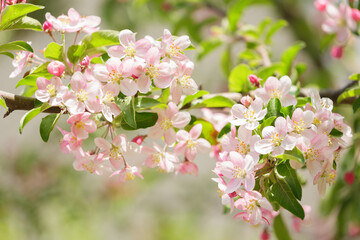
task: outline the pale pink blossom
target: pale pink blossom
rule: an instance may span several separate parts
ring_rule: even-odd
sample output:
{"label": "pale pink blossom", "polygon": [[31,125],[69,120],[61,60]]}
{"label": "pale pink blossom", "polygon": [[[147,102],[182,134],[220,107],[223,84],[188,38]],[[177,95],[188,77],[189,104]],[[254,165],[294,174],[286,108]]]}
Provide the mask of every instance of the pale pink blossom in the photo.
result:
{"label": "pale pink blossom", "polygon": [[278,98],[280,101],[282,106],[286,107],[292,105],[296,105],[297,101],[295,97],[289,94],[292,83],[290,78],[287,76],[282,76],[279,81],[277,78],[273,77],[269,77],[266,81],[264,85],[264,88],[260,88],[256,89],[254,93],[256,97],[257,98],[261,98],[265,104],[272,98]]}
{"label": "pale pink blossom", "polygon": [[254,190],[255,182],[255,174],[254,169],[257,162],[248,154],[245,158],[240,154],[236,152],[229,152],[229,161],[224,161],[219,164],[218,170],[222,175],[230,180],[226,185],[225,193],[231,193],[237,190],[242,186],[248,191]]}
{"label": "pale pink blossom", "polygon": [[178,38],[174,39],[169,30],[165,29],[163,33],[161,44],[161,48],[162,54],[166,57],[170,59],[182,61],[182,60],[186,59],[186,57],[182,52],[187,48],[190,46],[191,42],[188,36],[185,35],[177,37]]}
{"label": "pale pink blossom", "polygon": [[223,127],[228,123],[230,118],[229,114],[225,114],[221,112],[215,112],[207,108],[202,108],[201,111],[204,118],[204,119],[213,124],[214,129],[219,132],[220,132]]}
{"label": "pale pink blossom", "polygon": [[179,112],[179,110],[175,103],[170,102],[165,110],[161,109],[157,110],[158,115],[158,119],[156,125],[150,128],[148,136],[154,139],[164,136],[165,141],[168,145],[172,145],[176,139],[176,134],[174,128],[182,128],[186,126],[190,122],[191,118],[189,112]]}
{"label": "pale pink blossom", "polygon": [[94,173],[98,175],[102,175],[106,172],[111,172],[111,168],[107,166],[104,162],[104,158],[103,154],[99,153],[99,154],[92,155],[87,152],[84,152],[81,148],[81,151],[78,151],[75,155],[76,160],[74,161],[73,166],[75,170],[80,171],[87,171],[91,173]]}
{"label": "pale pink blossom", "polygon": [[314,89],[309,89],[309,93],[311,100],[312,105],[315,110],[315,111],[319,111],[323,109],[327,110],[331,112],[333,108],[333,102],[330,98],[326,98],[326,97],[321,98],[318,90]]}
{"label": "pale pink blossom", "polygon": [[67,91],[67,87],[62,85],[62,80],[58,77],[54,76],[49,80],[45,78],[39,77],[36,82],[38,90],[36,90],[35,95],[35,96],[39,101],[44,102],[50,102],[48,103],[52,106],[62,105],[63,99],[62,98]]}
{"label": "pale pink blossom", "polygon": [[12,62],[13,67],[15,67],[14,71],[9,75],[10,78],[14,78],[18,76],[23,71],[27,64],[31,63],[32,57],[33,59],[34,54],[28,51],[19,51],[21,52],[17,52],[15,57],[13,61]]}
{"label": "pale pink blossom", "polygon": [[91,115],[90,113],[86,112],[70,116],[67,121],[67,123],[71,124],[71,132],[79,139],[84,139],[88,138],[88,134],[91,133],[95,132],[97,128],[96,123],[92,120],[90,119]]}
{"label": "pale pink blossom", "polygon": [[269,211],[273,211],[273,209],[269,201],[258,192],[256,191],[246,192],[244,191],[241,193],[242,197],[235,202],[235,207],[238,209],[242,210],[244,212],[239,213],[234,216],[234,218],[241,218],[246,221],[253,225],[258,225],[256,224],[264,223],[269,225],[269,221],[264,217],[262,213],[262,209],[265,209]]}
{"label": "pale pink blossom", "polygon": [[151,43],[148,39],[144,38],[137,41],[136,42],[135,36],[135,32],[134,34],[131,30],[125,29],[126,30],[122,30],[119,34],[119,39],[120,45],[111,47],[108,50],[108,52],[109,56],[113,57],[122,58],[126,57],[129,58],[139,58],[144,59],[147,52],[150,48],[151,47]]}
{"label": "pale pink blossom", "polygon": [[360,20],[360,11],[358,9],[354,8],[353,7],[352,11],[351,15],[352,13],[352,18],[357,22],[359,22]]}
{"label": "pale pink blossom", "polygon": [[202,130],[202,125],[200,124],[196,124],[198,125],[193,126],[191,130],[188,132],[184,130],[179,130],[176,134],[176,139],[178,142],[174,149],[174,153],[178,155],[183,154],[185,154],[185,156],[189,161],[193,161],[198,151],[199,152],[205,152],[209,150],[211,146],[209,142],[202,138],[198,138],[201,134]]}
{"label": "pale pink blossom", "polygon": [[300,134],[306,129],[310,128],[311,124],[312,125],[314,118],[314,114],[313,112],[308,110],[306,111],[304,111],[300,108],[296,108],[291,117],[291,120],[289,116],[288,115],[287,120],[290,130],[298,134]]}
{"label": "pale pink blossom", "polygon": [[101,18],[97,16],[81,16],[75,9],[71,8],[70,8],[68,12],[68,16],[69,16],[71,22],[69,23],[72,25],[79,25],[80,27],[81,28],[77,31],[82,31],[86,33],[92,33],[99,30],[100,28],[97,26],[100,24],[101,20]]}
{"label": "pale pink blossom", "polygon": [[67,154],[71,152],[74,152],[79,150],[82,144],[82,139],[77,138],[72,132],[68,132],[58,127],[59,131],[63,134],[63,137],[61,141],[60,147],[62,152]]}
{"label": "pale pink blossom", "polygon": [[230,120],[230,123],[236,126],[240,126],[245,125],[246,129],[251,130],[252,130],[256,129],[259,125],[259,121],[263,119],[267,113],[267,109],[263,109],[263,100],[258,98],[253,101],[248,108],[241,104],[235,104],[232,108],[232,113],[235,118],[235,120]]}
{"label": "pale pink blossom", "polygon": [[65,66],[62,62],[58,61],[52,61],[52,62],[48,64],[47,69],[49,73],[58,77],[60,77],[63,73],[65,70]]}
{"label": "pale pink blossom", "polygon": [[182,174],[188,174],[196,176],[198,175],[198,168],[196,164],[192,162],[188,161],[183,162],[185,163],[180,164],[178,171],[179,172]]}
{"label": "pale pink blossom", "polygon": [[246,107],[248,108],[251,104],[253,101],[253,99],[249,96],[245,96],[243,97],[242,97],[240,101],[241,103],[242,104]]}
{"label": "pale pink blossom", "polygon": [[143,179],[145,178],[141,175],[141,171],[138,167],[134,166],[126,166],[124,169],[115,171],[110,177],[116,176],[117,175],[119,181],[123,183],[126,181],[133,180],[136,178],[134,177],[140,177],[138,178]]}
{"label": "pale pink blossom", "polygon": [[82,24],[78,21],[72,21],[72,19],[68,16],[63,14],[56,18],[53,16],[48,12],[45,15],[47,22],[49,22],[52,27],[56,30],[63,33],[68,32],[76,32],[80,30],[82,26]]}
{"label": "pale pink blossom", "polygon": [[283,154],[285,150],[292,150],[295,146],[297,140],[295,137],[288,135],[289,130],[287,125],[287,121],[282,117],[278,117],[275,122],[275,127],[271,126],[265,127],[262,131],[262,135],[263,139],[258,141],[255,145],[255,151],[261,154],[267,154],[271,153],[271,155],[276,156]]}
{"label": "pale pink blossom", "polygon": [[335,181],[336,176],[336,172],[333,168],[332,165],[332,161],[329,161],[324,164],[321,171],[317,173],[317,174],[314,179],[313,182],[314,185],[317,185],[320,196],[324,196],[326,191],[326,187],[327,183],[330,187]]}
{"label": "pale pink blossom", "polygon": [[301,231],[301,227],[303,224],[308,225],[306,224],[310,224],[311,220],[311,215],[310,217],[311,211],[311,206],[307,205],[303,205],[303,209],[304,209],[305,216],[303,220],[293,215],[292,218],[292,225],[295,231],[295,232],[299,233]]}
{"label": "pale pink blossom", "polygon": [[326,9],[327,3],[328,5],[328,0],[316,0],[315,2],[314,0],[314,5],[317,9],[320,12],[324,12]]}
{"label": "pale pink blossom", "polygon": [[101,101],[100,99],[102,109],[101,111],[103,115],[107,121],[112,122],[113,120],[113,116],[118,116],[121,112],[120,108],[115,104],[115,97],[118,95],[115,95],[114,91],[117,91],[110,85],[105,85],[103,89],[102,88]]}
{"label": "pale pink blossom", "polygon": [[217,178],[213,178],[211,179],[217,183],[218,183],[218,189],[219,197],[221,197],[222,204],[225,205],[230,205],[230,212],[231,214],[234,208],[234,197],[236,197],[238,196],[236,192],[229,193],[225,193],[226,187],[227,184],[221,175],[221,174],[216,173],[220,176]]}
{"label": "pale pink blossom", "polygon": [[152,148],[145,146],[142,149],[142,153],[147,155],[148,157],[146,158],[145,165],[151,168],[158,167],[160,167],[163,171],[168,172],[173,172],[175,168],[175,164],[179,161],[177,157],[173,154],[169,152],[166,151],[166,145],[162,148],[158,145],[155,143],[153,143],[153,148]]}

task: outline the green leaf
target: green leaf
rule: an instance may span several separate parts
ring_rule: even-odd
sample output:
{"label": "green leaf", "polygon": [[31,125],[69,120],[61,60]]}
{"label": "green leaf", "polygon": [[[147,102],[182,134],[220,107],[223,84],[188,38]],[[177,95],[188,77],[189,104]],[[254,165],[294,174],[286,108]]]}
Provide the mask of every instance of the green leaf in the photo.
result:
{"label": "green leaf", "polygon": [[48,72],[47,67],[50,62],[46,62],[42,64],[34,69],[31,73],[32,74],[47,74]]}
{"label": "green leaf", "polygon": [[31,46],[27,43],[23,41],[14,41],[12,42],[0,45],[0,52],[17,51],[26,51],[33,52],[33,50]]}
{"label": "green leaf", "polygon": [[297,97],[296,100],[297,98],[297,102],[296,107],[302,107],[306,105],[307,103],[311,103],[311,98],[309,97]]}
{"label": "green leaf", "polygon": [[285,70],[284,75],[289,75],[291,72],[293,62],[295,58],[301,49],[302,49],[306,46],[305,43],[301,42],[297,42],[292,46],[285,50],[283,54],[282,55],[281,59],[284,64],[284,68]]}
{"label": "green leaf", "polygon": [[214,128],[212,124],[209,122],[203,119],[197,119],[193,124],[193,125],[200,124],[202,125],[202,132],[200,137],[204,138],[205,139],[210,142],[211,145],[216,145],[217,143],[216,136],[217,138],[218,133]]}
{"label": "green leaf", "polygon": [[281,107],[280,113],[281,112],[284,116],[284,117],[288,116],[291,117],[295,109],[296,108],[292,105],[285,107]]}
{"label": "green leaf", "polygon": [[79,61],[80,58],[83,53],[79,48],[81,48],[80,45],[73,45],[69,47],[67,52],[67,56],[70,62],[74,64],[78,61]]}
{"label": "green leaf", "polygon": [[229,123],[227,123],[220,131],[217,137],[217,139],[219,139],[224,135],[230,132],[231,130],[231,124]]}
{"label": "green leaf", "polygon": [[209,92],[204,90],[199,90],[198,92],[192,95],[187,95],[184,100],[182,104],[182,107],[194,100],[199,98],[205,95],[209,94]]}
{"label": "green leaf", "polygon": [[229,76],[231,71],[231,47],[229,47],[222,53],[221,58],[221,66],[223,71],[226,76]]}
{"label": "green leaf", "polygon": [[121,127],[125,130],[133,130],[147,128],[154,126],[156,124],[158,117],[159,116],[155,113],[151,112],[136,112],[135,114],[136,124],[136,128],[130,126],[124,121],[121,122]]}
{"label": "green leaf", "polygon": [[275,235],[279,240],[291,240],[291,238],[287,227],[282,218],[281,214],[278,214],[274,219],[273,225],[274,229]]}
{"label": "green leaf", "polygon": [[4,107],[6,111],[8,110],[5,100],[4,101],[3,97],[0,97],[0,105]]}
{"label": "green leaf", "polygon": [[167,104],[170,94],[170,92],[169,88],[165,88],[167,89],[163,89],[161,94],[159,98],[157,99],[160,103]]}
{"label": "green leaf", "polygon": [[155,99],[147,97],[139,97],[135,98],[135,108],[138,109],[147,109],[151,108],[160,104],[160,102]]}
{"label": "green leaf", "polygon": [[349,80],[358,81],[360,80],[360,73],[356,73],[358,74],[352,74],[349,78]]}
{"label": "green leaf", "polygon": [[13,54],[10,52],[0,52],[1,55],[5,55],[13,59],[14,59],[14,54]]}
{"label": "green leaf", "polygon": [[359,86],[352,88],[348,90],[347,90],[340,95],[337,100],[338,104],[339,103],[344,100],[344,99],[353,97],[358,96],[360,95],[360,86]]}
{"label": "green leaf", "polygon": [[286,209],[290,212],[296,216],[301,219],[304,219],[305,215],[304,211],[301,205],[297,200],[291,190],[288,184],[282,179],[277,179],[277,182],[270,187],[269,192],[269,200],[277,202],[280,206]]}
{"label": "green leaf", "polygon": [[226,97],[222,96],[217,96],[210,98],[206,99],[192,107],[193,108],[212,108],[223,107],[227,107],[231,108],[235,103],[234,101]]}
{"label": "green leaf", "polygon": [[248,76],[253,73],[250,69],[248,65],[242,64],[241,64],[237,66],[231,71],[229,78],[229,90],[233,92],[248,92],[250,89],[250,83],[248,79]]}
{"label": "green leaf", "polygon": [[50,79],[53,75],[49,73],[43,73],[41,74],[32,74],[28,75],[24,78],[18,81],[18,82],[15,87],[24,86],[24,85],[29,86],[37,87],[37,86],[36,82],[39,77],[44,77],[42,78]]}
{"label": "green leaf", "polygon": [[202,41],[199,46],[197,59],[200,60],[212,51],[219,47],[222,43],[222,42],[220,39],[216,38],[210,38],[210,39]]}
{"label": "green leaf", "polygon": [[276,156],[276,158],[287,160],[287,159],[292,160],[294,160],[302,164],[305,164],[305,161],[303,153],[296,147],[295,146],[293,150],[285,151],[286,152],[282,155]]}
{"label": "green leaf", "polygon": [[275,116],[277,117],[281,115],[281,111],[280,113],[281,107],[281,103],[279,99],[277,98],[271,98],[268,103],[267,108],[267,113],[266,118],[273,117],[271,116]]}
{"label": "green leaf", "polygon": [[265,39],[265,43],[267,44],[271,44],[271,39],[275,33],[284,27],[287,26],[287,22],[284,20],[280,20],[278,21],[272,25],[268,31],[267,31]]}
{"label": "green leaf", "polygon": [[37,20],[33,18],[26,16],[23,17],[10,24],[3,29],[4,30],[28,30],[41,31],[43,30],[42,27],[41,23]]}
{"label": "green leaf", "polygon": [[271,66],[260,68],[256,75],[260,78],[264,80],[265,82],[268,77],[273,76],[277,73],[282,73],[284,68],[284,64],[281,62],[279,63],[273,63]]}
{"label": "green leaf", "polygon": [[266,118],[262,123],[260,127],[260,131],[261,133],[263,129],[268,126],[272,125],[272,124],[277,117],[275,116],[271,116],[273,117]]}
{"label": "green leaf", "polygon": [[333,128],[331,132],[329,134],[330,136],[335,137],[342,137],[343,136],[343,132],[340,131],[334,128]]}
{"label": "green leaf", "polygon": [[40,134],[43,141],[46,142],[48,141],[50,134],[54,128],[61,115],[61,113],[57,113],[59,114],[51,114],[43,118],[40,125]]}
{"label": "green leaf", "polygon": [[119,33],[118,31],[108,30],[101,30],[87,35],[83,38],[81,46],[82,51],[81,57],[85,56],[83,54],[90,53],[87,55],[91,56],[91,53],[95,53],[93,52],[100,47],[103,47],[108,46],[121,44],[119,42]]}
{"label": "green leaf", "polygon": [[21,4],[9,5],[3,10],[0,25],[0,30],[2,30],[19,18],[21,18],[29,13],[45,8],[42,6],[40,6],[27,3],[23,3]]}
{"label": "green leaf", "polygon": [[47,103],[45,103],[40,106],[41,107],[35,108],[29,111],[21,118],[20,122],[19,131],[21,135],[23,130],[23,129],[28,122],[36,116],[50,107],[51,106]]}
{"label": "green leaf", "polygon": [[63,46],[58,44],[59,43],[51,42],[46,48],[44,53],[44,57],[55,60],[63,61]]}
{"label": "green leaf", "polygon": [[290,166],[289,161],[285,161],[284,163],[280,164],[276,167],[277,172],[280,177],[284,178],[290,187],[295,197],[299,200],[301,200],[302,196],[302,188],[297,176],[296,171]]}
{"label": "green leaf", "polygon": [[238,0],[229,6],[227,16],[229,23],[229,25],[231,32],[235,32],[237,28],[237,24],[239,20],[241,17],[243,10],[253,1],[251,0]]}
{"label": "green leaf", "polygon": [[124,116],[123,117],[124,121],[132,128],[136,129],[137,127],[136,121],[135,118],[135,113],[134,98],[132,97],[124,97],[126,98],[122,99],[119,98],[115,100],[116,103],[122,111]]}
{"label": "green leaf", "polygon": [[356,113],[356,112],[360,107],[360,98],[358,98],[354,101],[353,106],[353,112]]}

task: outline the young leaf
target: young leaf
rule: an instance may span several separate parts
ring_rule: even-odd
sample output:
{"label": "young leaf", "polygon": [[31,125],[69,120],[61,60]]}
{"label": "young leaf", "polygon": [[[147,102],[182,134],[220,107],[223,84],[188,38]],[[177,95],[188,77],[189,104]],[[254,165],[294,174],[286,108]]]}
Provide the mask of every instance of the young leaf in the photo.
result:
{"label": "young leaf", "polygon": [[275,234],[277,238],[277,239],[286,240],[291,240],[291,238],[288,230],[286,225],[283,220],[281,214],[279,214],[274,218],[274,221],[273,225]]}
{"label": "young leaf", "polygon": [[226,76],[229,76],[231,71],[231,46],[228,46],[226,50],[222,53],[221,58],[221,66],[223,71]]}
{"label": "young leaf", "polygon": [[59,114],[51,114],[43,118],[40,125],[40,134],[43,141],[46,142],[48,141],[50,134],[54,128],[61,115],[61,113],[57,113]]}
{"label": "young leaf", "polygon": [[125,130],[133,130],[152,127],[153,126],[156,124],[158,117],[159,116],[155,113],[151,112],[136,112],[135,114],[136,124],[136,128],[130,126],[124,121],[121,122],[121,127]]}
{"label": "young leaf", "polygon": [[192,124],[195,125],[200,123],[202,126],[202,130],[201,137],[205,139],[210,142],[211,145],[216,145],[217,143],[216,136],[217,138],[218,132],[214,129],[213,125],[209,122],[203,119],[198,119]]}
{"label": "young leaf", "polygon": [[267,78],[271,76],[274,76],[274,74],[278,73],[276,72],[281,73],[285,71],[283,71],[284,67],[284,64],[281,62],[277,63],[273,63],[271,66],[260,68],[256,75],[264,81],[266,81]]}
{"label": "young leaf", "polygon": [[231,124],[229,123],[225,125],[220,131],[217,137],[217,139],[219,139],[224,135],[230,132],[231,130]]}
{"label": "young leaf", "polygon": [[342,137],[343,136],[343,132],[340,131],[334,128],[333,128],[331,132],[329,134],[330,136],[335,137]]}
{"label": "young leaf", "polygon": [[28,30],[41,31],[43,30],[42,27],[41,23],[37,20],[33,18],[26,16],[23,17],[10,24],[3,29],[4,30]]}
{"label": "young leaf", "polygon": [[281,115],[280,109],[281,111],[281,103],[279,99],[277,98],[271,98],[268,103],[267,110],[267,114],[266,118],[273,117],[271,116],[275,116],[277,117]]}
{"label": "young leaf", "polygon": [[83,54],[80,56],[83,57],[88,51],[89,55],[88,53],[89,57],[91,55],[90,53],[94,51],[96,48],[108,46],[115,45],[119,44],[119,33],[118,31],[108,30],[101,30],[85,36],[82,41],[81,47]]}
{"label": "young leaf", "polygon": [[63,59],[63,46],[59,45],[58,43],[52,42],[46,47],[44,54],[44,57],[51,59],[62,61]]}
{"label": "young leaf", "polygon": [[151,108],[160,104],[160,102],[155,99],[147,97],[137,97],[135,100],[135,108],[138,109],[147,109]]}
{"label": "young leaf", "polygon": [[0,45],[0,52],[17,51],[26,51],[33,52],[33,50],[31,46],[27,43],[23,41],[14,41],[12,42]]}
{"label": "young leaf", "polygon": [[212,51],[214,50],[222,44],[222,42],[220,39],[216,38],[210,38],[210,39],[202,41],[199,46],[197,59],[200,60]]}
{"label": "young leaf", "polygon": [[291,190],[288,184],[282,179],[277,179],[277,182],[270,187],[269,194],[269,200],[277,202],[280,206],[286,209],[293,214],[301,219],[304,219],[305,215],[304,211],[301,205],[297,200]]}
{"label": "young leaf", "polygon": [[305,161],[303,153],[296,147],[295,146],[293,150],[285,151],[286,152],[282,155],[277,156],[275,157],[281,159],[285,160],[289,159],[290,160],[294,160],[302,164],[305,164]]}
{"label": "young leaf", "polygon": [[280,20],[278,21],[272,25],[266,34],[265,43],[267,44],[271,44],[272,41],[271,40],[272,36],[278,31],[282,28],[286,26],[287,26],[287,22],[284,20]]}
{"label": "young leaf", "polygon": [[190,95],[186,96],[182,104],[182,107],[194,100],[199,98],[205,95],[209,94],[209,92],[204,90],[199,90],[198,92],[192,95]]}
{"label": "young leaf", "polygon": [[237,28],[237,23],[241,17],[243,11],[251,2],[252,4],[252,0],[238,0],[233,3],[233,4],[229,6],[229,10],[228,11],[227,16],[229,23],[229,25],[231,32],[235,32]]}
{"label": "young leaf", "polygon": [[267,119],[263,121],[260,127],[260,131],[261,133],[263,129],[268,126],[272,125],[272,124],[277,117],[275,116],[271,116],[273,117],[265,118]]}
{"label": "young leaf", "polygon": [[281,59],[285,66],[284,67],[285,71],[284,74],[288,75],[291,73],[292,65],[293,62],[299,51],[305,47],[305,43],[301,42],[297,42],[292,46],[285,50],[285,51],[282,55]]}
{"label": "young leaf", "polygon": [[0,97],[0,105],[4,107],[6,109],[4,110],[8,110],[5,100],[2,98],[4,97]]}
{"label": "young leaf", "polygon": [[0,52],[1,55],[4,55],[9,57],[13,59],[14,59],[14,54],[13,54],[10,52]]}
{"label": "young leaf", "polygon": [[73,45],[69,47],[67,52],[67,56],[70,62],[74,64],[75,63],[78,61],[79,61],[80,57],[84,53],[79,50],[80,46],[81,45]]}
{"label": "young leaf", "polygon": [[123,118],[128,125],[132,128],[137,128],[137,125],[135,119],[135,113],[134,98],[132,97],[126,97],[123,99],[118,99],[117,98],[116,103],[122,111],[124,115],[124,118]]}
{"label": "young leaf", "polygon": [[353,97],[358,96],[360,95],[360,87],[358,86],[356,87],[355,87],[345,91],[338,97],[337,102],[339,103],[344,100],[344,99]]}
{"label": "young leaf", "polygon": [[250,90],[250,83],[248,79],[248,76],[253,73],[248,66],[244,64],[241,64],[237,66],[231,71],[229,78],[229,90],[233,92],[246,92]]}
{"label": "young leaf", "polygon": [[360,73],[356,73],[358,74],[352,74],[349,78],[349,80],[358,81],[360,80]]}
{"label": "young leaf", "polygon": [[356,112],[360,107],[360,98],[358,98],[354,101],[353,106],[353,112],[356,113]]}
{"label": "young leaf", "polygon": [[231,108],[235,103],[234,101],[226,97],[222,96],[217,96],[210,98],[206,99],[192,107],[193,108],[212,108],[223,107],[227,107]]}
{"label": "young leaf", "polygon": [[22,134],[23,129],[28,122],[36,116],[50,107],[51,106],[47,103],[45,103],[40,106],[41,107],[35,108],[29,111],[22,117],[20,121],[19,130],[20,134]]}
{"label": "young leaf", "polygon": [[20,80],[19,81],[16,85],[15,87],[17,88],[17,87],[25,85],[30,86],[37,87],[37,86],[36,82],[39,77],[44,77],[42,78],[50,79],[53,75],[49,73],[41,74],[31,74]]}
{"label": "young leaf", "polygon": [[297,97],[296,100],[297,98],[297,102],[296,107],[302,107],[306,105],[307,103],[311,103],[311,98],[309,97]]}
{"label": "young leaf", "polygon": [[302,188],[299,181],[295,170],[290,166],[289,161],[285,161],[284,163],[280,164],[276,167],[277,172],[280,177],[284,178],[290,187],[295,197],[299,200],[301,200],[302,196]]}
{"label": "young leaf", "polygon": [[1,30],[5,29],[8,25],[12,23],[17,19],[22,17],[29,13],[45,8],[42,6],[40,6],[27,3],[21,3],[23,4],[18,4],[10,5],[6,6],[2,13],[2,15],[0,25],[0,30]]}

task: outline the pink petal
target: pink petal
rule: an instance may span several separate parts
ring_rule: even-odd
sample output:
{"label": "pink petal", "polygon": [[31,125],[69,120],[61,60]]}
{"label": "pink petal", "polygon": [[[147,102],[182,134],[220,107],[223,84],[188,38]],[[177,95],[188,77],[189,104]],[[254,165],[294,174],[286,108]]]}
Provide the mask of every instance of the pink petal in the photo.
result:
{"label": "pink petal", "polygon": [[202,124],[196,124],[189,132],[190,136],[192,139],[196,139],[201,135],[202,129]]}
{"label": "pink petal", "polygon": [[130,44],[134,44],[135,42],[135,34],[131,31],[127,29],[123,30],[119,33],[119,40],[121,45],[125,46],[129,46]]}
{"label": "pink petal", "polygon": [[178,128],[182,128],[184,127],[190,122],[191,118],[190,113],[186,112],[178,112],[173,116],[171,120],[174,127]]}

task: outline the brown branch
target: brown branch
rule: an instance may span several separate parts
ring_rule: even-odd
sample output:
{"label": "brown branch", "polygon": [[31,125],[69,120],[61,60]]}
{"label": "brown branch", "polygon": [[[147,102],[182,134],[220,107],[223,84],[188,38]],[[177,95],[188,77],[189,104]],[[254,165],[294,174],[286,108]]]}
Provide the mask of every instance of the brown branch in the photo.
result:
{"label": "brown branch", "polygon": [[[26,97],[2,91],[0,91],[0,97],[2,97],[7,105],[8,111],[5,113],[4,118],[6,117],[12,112],[16,110],[30,110],[34,108],[35,108],[35,98]],[[46,113],[60,113],[61,109],[58,107],[51,107],[44,111]]]}

